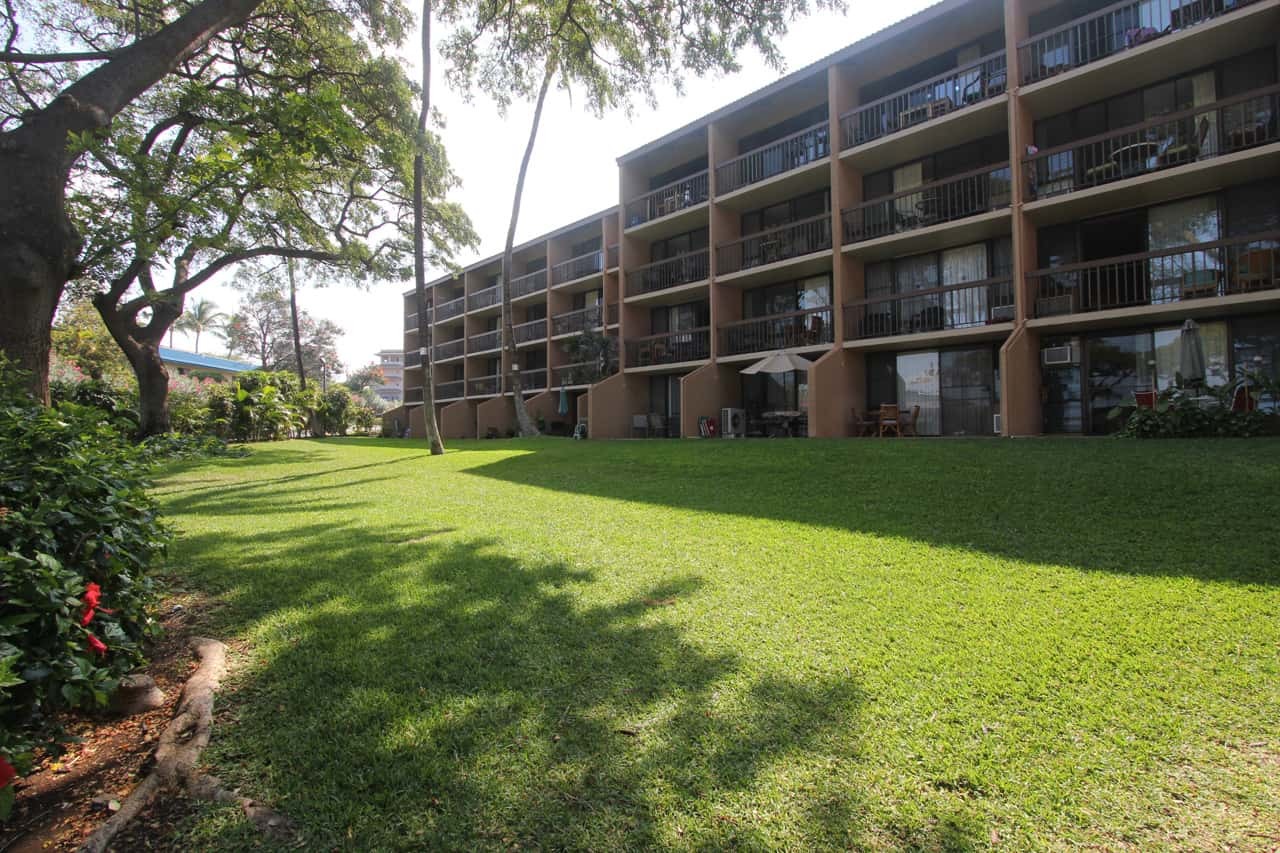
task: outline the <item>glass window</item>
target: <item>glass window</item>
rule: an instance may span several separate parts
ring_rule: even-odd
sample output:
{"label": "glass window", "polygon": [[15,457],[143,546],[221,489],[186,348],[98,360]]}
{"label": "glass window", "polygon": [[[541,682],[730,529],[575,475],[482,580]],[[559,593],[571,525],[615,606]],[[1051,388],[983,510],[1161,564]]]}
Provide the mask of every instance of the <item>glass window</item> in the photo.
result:
{"label": "glass window", "polygon": [[[1203,196],[1148,208],[1148,250],[1152,252],[1219,240],[1220,228],[1216,196]],[[1148,261],[1152,304],[1181,300],[1184,292],[1200,294],[1217,288],[1220,275],[1219,253],[1215,251],[1197,251],[1180,254],[1166,255]]]}
{"label": "glass window", "polygon": [[[1273,380],[1280,380],[1280,315],[1261,316],[1235,319],[1231,321],[1233,373],[1236,379],[1246,379],[1252,374],[1258,373]],[[1262,402],[1267,409],[1274,410],[1280,402],[1267,397]]]}
{"label": "glass window", "polygon": [[[1154,330],[1153,337],[1155,360],[1155,379],[1157,391],[1177,387],[1182,356],[1183,338],[1181,326]],[[1198,324],[1201,346],[1205,356],[1206,374],[1206,384],[1214,387],[1224,385],[1229,381],[1229,362],[1227,326],[1225,322],[1207,322]]]}
{"label": "glass window", "polygon": [[947,435],[990,435],[994,430],[994,351],[990,347],[972,350],[948,350],[940,353],[940,385],[942,418],[941,433]]}
{"label": "glass window", "polygon": [[[986,244],[981,243],[944,251],[941,256],[942,284],[946,286],[982,281],[988,278],[988,254]],[[987,287],[954,290],[944,294],[942,303],[945,328],[957,328],[985,324],[988,316]]]}
{"label": "glass window", "polygon": [[893,264],[889,260],[865,265],[865,292],[868,299],[892,295],[894,289],[893,270]]}
{"label": "glass window", "polygon": [[897,384],[897,403],[906,412],[917,406],[921,407],[915,429],[919,435],[939,435],[941,431],[941,402],[939,382],[939,355],[936,351],[898,354],[896,362]]}
{"label": "glass window", "polygon": [[896,355],[892,353],[874,352],[868,354],[866,358],[867,384],[867,411],[877,411],[882,403],[897,403]]}
{"label": "glass window", "polygon": [[1090,431],[1096,433],[1112,432],[1123,426],[1121,420],[1110,418],[1110,412],[1117,406],[1134,404],[1134,392],[1152,390],[1154,386],[1156,362],[1150,333],[1103,336],[1091,339],[1087,343],[1089,366],[1088,384]]}

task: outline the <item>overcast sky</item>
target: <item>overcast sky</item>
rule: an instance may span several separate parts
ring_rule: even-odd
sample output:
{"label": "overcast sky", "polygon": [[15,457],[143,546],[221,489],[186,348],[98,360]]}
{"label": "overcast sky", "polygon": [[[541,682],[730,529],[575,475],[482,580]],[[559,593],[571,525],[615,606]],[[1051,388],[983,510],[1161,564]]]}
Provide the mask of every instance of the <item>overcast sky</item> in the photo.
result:
{"label": "overcast sky", "polygon": [[[756,53],[741,55],[742,71],[729,77],[687,81],[683,97],[670,90],[659,91],[657,109],[640,106],[631,118],[618,113],[598,120],[562,92],[550,93],[526,185],[516,242],[521,242],[619,202],[616,157],[774,81],[780,75],[766,68]],[[437,62],[432,83],[433,99],[448,123],[442,133],[453,168],[463,183],[453,196],[466,209],[482,242],[478,252],[458,257],[461,266],[502,251],[516,176],[533,109],[517,104],[501,119],[491,103],[481,99],[469,106],[444,85],[443,70]],[[349,370],[369,363],[378,349],[402,347],[401,293],[413,285],[411,281],[382,282],[365,291],[345,286],[310,290],[300,293],[301,308],[315,316],[331,319],[344,330],[338,352]],[[796,70],[926,7],[932,0],[869,3],[864,0],[851,0],[848,15],[826,13],[798,21],[780,44],[788,72]],[[211,282],[192,295],[212,299],[224,312],[233,310],[239,295],[222,282]],[[223,341],[202,337],[202,351],[222,355]],[[190,349],[190,341],[177,333],[174,345]],[[418,44],[416,33],[406,45]],[[429,271],[429,279],[441,273]]]}

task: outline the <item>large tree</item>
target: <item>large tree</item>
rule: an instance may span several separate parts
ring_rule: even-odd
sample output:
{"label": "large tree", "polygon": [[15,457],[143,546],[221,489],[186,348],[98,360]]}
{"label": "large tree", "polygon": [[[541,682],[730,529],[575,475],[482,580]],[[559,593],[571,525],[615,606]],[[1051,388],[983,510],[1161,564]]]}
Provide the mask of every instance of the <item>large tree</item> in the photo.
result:
{"label": "large tree", "polygon": [[608,0],[536,0],[517,4],[501,0],[440,0],[440,17],[454,27],[441,52],[449,62],[448,79],[466,97],[479,90],[488,96],[504,111],[514,99],[532,99],[535,103],[533,120],[517,179],[502,265],[502,310],[503,344],[512,368],[512,398],[520,434],[537,435],[537,430],[524,405],[511,309],[512,254],[525,181],[548,92],[552,87],[579,94],[589,110],[598,115],[613,109],[630,110],[637,95],[654,105],[657,84],[670,83],[678,89],[685,74],[737,71],[737,53],[753,46],[773,69],[784,66],[776,43],[791,21],[815,8],[844,9],[844,0],[653,0],[643,3]]}
{"label": "large tree", "polygon": [[342,330],[330,320],[313,318],[304,309],[298,312],[299,339],[294,339],[289,297],[281,290],[273,287],[269,279],[247,291],[232,315],[225,332],[230,349],[251,358],[267,371],[290,371],[303,375],[320,376],[322,361],[330,373],[341,371],[342,365],[337,354],[337,342]]}

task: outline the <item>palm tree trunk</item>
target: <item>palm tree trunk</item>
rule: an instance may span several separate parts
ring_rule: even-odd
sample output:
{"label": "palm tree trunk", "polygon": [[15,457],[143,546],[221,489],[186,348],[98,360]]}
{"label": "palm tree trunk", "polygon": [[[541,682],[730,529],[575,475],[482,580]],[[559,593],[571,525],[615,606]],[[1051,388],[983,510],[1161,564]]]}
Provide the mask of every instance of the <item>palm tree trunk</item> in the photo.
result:
{"label": "palm tree trunk", "polygon": [[546,96],[555,71],[555,62],[549,58],[540,88],[528,140],[519,170],[502,262],[502,310],[503,342],[510,364],[512,397],[518,431],[520,437],[532,437],[540,434],[527,409],[522,393],[522,384],[517,350],[514,337],[511,292],[514,241],[526,177],[534,147]]}
{"label": "palm tree trunk", "polygon": [[195,354],[199,354],[200,326],[196,326],[194,329],[195,334],[194,347]]}
{"label": "palm tree trunk", "polygon": [[[423,377],[423,397],[424,421],[432,455],[442,455],[445,450],[436,419],[434,392],[434,364],[431,336],[434,306],[429,307],[426,293],[423,218],[424,153],[419,149],[414,158],[414,186],[413,190],[415,287],[418,322],[418,339]],[[417,128],[420,136],[425,135],[430,107],[431,48],[430,35],[431,0],[423,0],[421,48],[423,56],[422,69],[422,102]]]}

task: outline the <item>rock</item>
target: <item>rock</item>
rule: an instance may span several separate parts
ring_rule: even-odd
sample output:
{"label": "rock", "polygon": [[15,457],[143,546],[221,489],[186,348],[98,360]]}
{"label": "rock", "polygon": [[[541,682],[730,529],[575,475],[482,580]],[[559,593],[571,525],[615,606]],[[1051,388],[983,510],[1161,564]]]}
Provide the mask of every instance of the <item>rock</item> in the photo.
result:
{"label": "rock", "polygon": [[149,675],[130,675],[121,680],[119,687],[111,699],[111,710],[126,717],[148,712],[164,705],[165,696]]}

